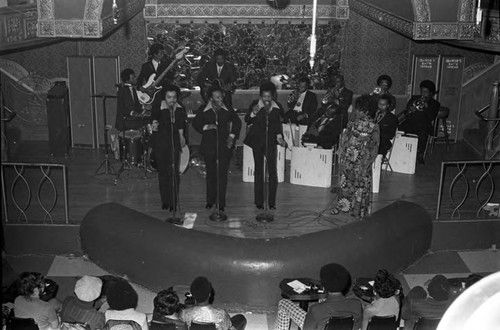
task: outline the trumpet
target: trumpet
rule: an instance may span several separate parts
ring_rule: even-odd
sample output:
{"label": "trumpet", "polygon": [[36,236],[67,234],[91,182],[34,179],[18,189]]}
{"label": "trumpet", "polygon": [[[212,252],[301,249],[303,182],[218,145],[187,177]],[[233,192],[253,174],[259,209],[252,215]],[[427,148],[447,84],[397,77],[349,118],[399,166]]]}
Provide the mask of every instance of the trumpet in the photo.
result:
{"label": "trumpet", "polygon": [[376,86],[370,95],[380,95],[384,93],[382,87],[378,86]]}
{"label": "trumpet", "polygon": [[415,100],[412,105],[412,108],[414,108],[412,112],[417,111],[423,111],[423,110],[427,105],[427,103],[425,97],[424,98],[423,96],[418,99]]}
{"label": "trumpet", "polygon": [[333,88],[327,91],[327,92],[322,99],[321,103],[325,106],[327,106],[327,107],[338,101],[339,95],[338,96],[339,89],[337,88]]}

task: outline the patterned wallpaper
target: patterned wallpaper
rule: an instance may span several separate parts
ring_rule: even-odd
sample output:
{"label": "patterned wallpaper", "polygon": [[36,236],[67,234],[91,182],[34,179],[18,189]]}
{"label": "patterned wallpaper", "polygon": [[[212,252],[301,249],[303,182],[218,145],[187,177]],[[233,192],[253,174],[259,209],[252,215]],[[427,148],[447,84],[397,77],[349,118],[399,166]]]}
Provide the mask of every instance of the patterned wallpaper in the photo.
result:
{"label": "patterned wallpaper", "polygon": [[[209,60],[216,49],[222,48],[228,51],[228,59],[236,66],[240,78],[237,82],[237,88],[247,89],[259,86],[261,82],[274,75],[283,74],[290,76],[299,76],[310,71],[308,61],[309,43],[308,39],[312,28],[308,25],[295,24],[273,25],[251,24],[200,24],[148,23],[146,35],[170,47],[185,43],[190,47],[190,53],[201,60],[183,66],[182,72],[185,76],[182,86],[196,86],[195,80],[201,68]],[[336,71],[340,65],[343,40],[343,23],[335,23],[318,26],[317,33],[318,64],[317,71],[324,78],[329,67]],[[323,79],[317,79],[316,88],[322,88]]]}
{"label": "patterned wallpaper", "polygon": [[341,69],[345,76],[346,86],[351,89],[356,93],[364,93],[371,92],[376,84],[376,80],[379,75],[386,74],[390,75],[393,80],[393,85],[391,89],[393,94],[404,94],[406,89],[407,74],[410,68],[408,63],[409,53],[409,39],[398,34],[351,11],[351,15],[350,19],[347,23],[345,43],[342,56],[343,59]]}

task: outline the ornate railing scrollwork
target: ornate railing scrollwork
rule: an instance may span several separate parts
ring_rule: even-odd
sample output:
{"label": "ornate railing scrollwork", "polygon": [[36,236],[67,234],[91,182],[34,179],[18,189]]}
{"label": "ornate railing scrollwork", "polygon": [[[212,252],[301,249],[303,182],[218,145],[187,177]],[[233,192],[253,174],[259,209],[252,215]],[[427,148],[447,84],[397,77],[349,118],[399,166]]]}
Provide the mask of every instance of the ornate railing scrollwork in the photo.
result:
{"label": "ornate railing scrollwork", "polygon": [[[4,219],[7,223],[16,218],[13,214],[17,215],[16,222],[36,223],[38,219],[45,223],[69,223],[69,213],[67,179],[67,170],[64,164],[19,163],[18,163],[1,163],[1,170],[2,198],[2,206]],[[58,217],[54,213],[61,195],[61,189],[62,187],[63,205],[59,205],[62,210],[63,215]],[[31,215],[27,214],[31,207],[33,208],[38,207],[42,210],[40,215],[35,212]],[[55,178],[53,173],[55,169],[60,169],[62,173],[59,180]],[[35,194],[36,199],[32,198]],[[49,193],[46,193],[47,188]]]}
{"label": "ornate railing scrollwork", "polygon": [[[443,200],[446,179],[446,170],[455,167],[457,172],[451,180],[448,189],[449,199],[452,209],[450,218],[456,218],[461,219],[464,212],[474,212],[476,218],[485,217],[492,214],[487,214],[490,210],[486,207],[492,202],[499,204],[500,202],[499,192],[495,190],[495,177],[499,177],[500,173],[493,173],[494,169],[500,165],[500,160],[481,160],[477,161],[454,161],[442,162],[436,214],[436,219],[442,218]],[[472,210],[472,205],[465,206],[467,200],[471,203],[470,194],[472,188],[474,192],[476,205],[477,209]],[[463,184],[463,189],[459,192],[457,187],[459,182]],[[483,194],[479,190],[485,190],[485,182],[489,182],[489,186]],[[500,218],[499,211],[492,213]],[[460,198],[456,198],[459,193],[464,195]],[[493,200],[496,195],[499,200]],[[471,174],[472,170],[478,175]]]}

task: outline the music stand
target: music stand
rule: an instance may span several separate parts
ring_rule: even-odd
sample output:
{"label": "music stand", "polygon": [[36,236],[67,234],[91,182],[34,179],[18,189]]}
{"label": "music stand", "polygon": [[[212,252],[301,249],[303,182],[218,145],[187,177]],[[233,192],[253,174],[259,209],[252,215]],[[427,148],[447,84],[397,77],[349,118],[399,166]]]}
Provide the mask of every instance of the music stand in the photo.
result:
{"label": "music stand", "polygon": [[[103,110],[103,114],[104,136],[105,154],[105,158],[100,164],[94,174],[94,176],[103,174],[110,175],[117,175],[115,169],[111,166],[109,157],[108,134],[109,129],[107,125],[106,108],[106,102],[107,98],[118,98],[114,95],[109,95],[103,92],[104,93],[90,95],[93,98],[102,98]],[[102,168],[104,171],[100,172]]]}

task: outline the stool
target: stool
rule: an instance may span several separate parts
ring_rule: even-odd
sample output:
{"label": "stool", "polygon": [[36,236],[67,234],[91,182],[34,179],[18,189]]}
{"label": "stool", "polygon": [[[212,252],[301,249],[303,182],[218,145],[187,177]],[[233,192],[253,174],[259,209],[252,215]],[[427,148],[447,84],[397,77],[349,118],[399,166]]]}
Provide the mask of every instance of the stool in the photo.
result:
{"label": "stool", "polygon": [[[425,151],[424,152],[424,159],[426,155],[428,147],[430,146],[430,152],[433,153],[434,145],[437,140],[444,140],[446,144],[447,151],[449,151],[449,135],[447,125],[447,118],[449,117],[450,109],[446,107],[440,107],[439,111],[436,118],[434,122],[433,134],[429,136]],[[440,133],[443,133],[443,135],[439,136]],[[442,127],[442,129],[439,128]]]}

